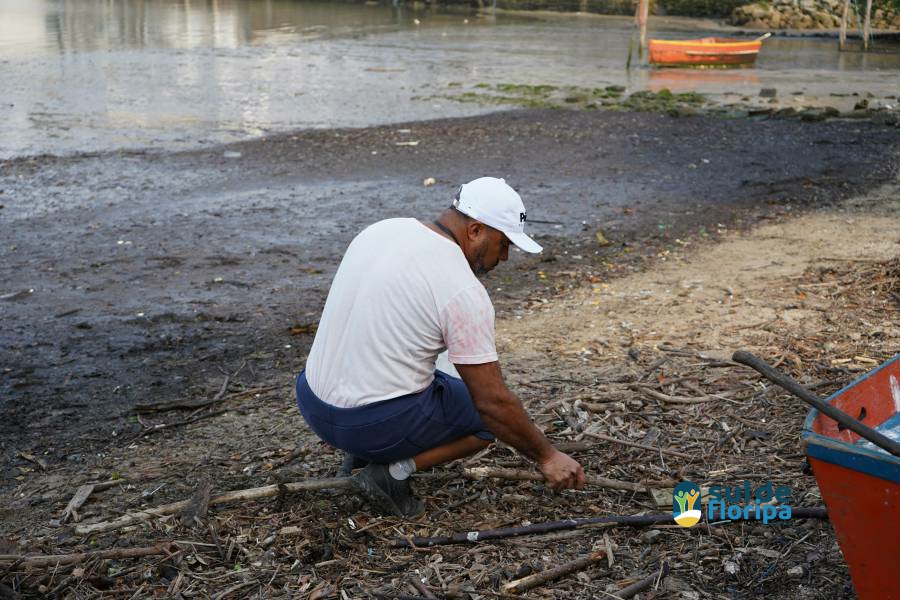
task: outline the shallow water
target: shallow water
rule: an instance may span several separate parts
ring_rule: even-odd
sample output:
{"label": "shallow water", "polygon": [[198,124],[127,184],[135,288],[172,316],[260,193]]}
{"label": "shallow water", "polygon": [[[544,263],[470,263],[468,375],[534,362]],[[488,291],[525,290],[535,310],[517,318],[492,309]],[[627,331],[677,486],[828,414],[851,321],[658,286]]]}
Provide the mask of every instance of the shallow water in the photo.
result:
{"label": "shallow water", "polygon": [[[219,0],[212,2],[125,0],[114,3],[98,0],[0,0],[0,158],[133,148],[169,151],[306,128],[348,127],[482,113],[499,108],[457,103],[444,98],[453,83],[469,86],[504,82],[585,86],[624,84],[631,90],[663,87],[712,93],[757,94],[760,87],[777,87],[782,94],[826,95],[832,93],[870,92],[878,96],[896,95],[900,74],[900,54],[837,53],[835,40],[779,38],[766,41],[757,68],[727,71],[623,69],[632,31],[630,18],[565,16],[545,18],[420,10],[381,4],[373,5],[287,1]],[[696,37],[710,32],[694,30],[696,23],[656,19],[653,25],[660,37]]]}

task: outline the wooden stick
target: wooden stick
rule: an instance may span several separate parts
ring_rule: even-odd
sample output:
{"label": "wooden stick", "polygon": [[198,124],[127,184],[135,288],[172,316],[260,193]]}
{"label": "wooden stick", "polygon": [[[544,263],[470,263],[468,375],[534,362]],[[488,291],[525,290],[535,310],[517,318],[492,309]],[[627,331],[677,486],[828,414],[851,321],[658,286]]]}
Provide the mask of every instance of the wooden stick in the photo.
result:
{"label": "wooden stick", "polygon": [[153,427],[149,427],[127,439],[130,442],[139,438],[150,436],[164,430],[169,430],[173,428],[187,425],[205,419],[221,415],[230,412],[235,412],[243,409],[233,408],[231,409],[222,409],[194,416],[187,419],[175,422],[162,424]]}
{"label": "wooden stick", "polygon": [[[462,532],[457,532],[447,536],[421,537],[405,537],[394,540],[393,547],[415,547],[419,548],[452,544],[469,543],[529,535],[540,534],[589,526],[607,524],[636,527],[674,522],[672,512],[660,514],[608,516],[545,522],[526,526]],[[826,507],[792,507],[792,519],[828,519]],[[756,520],[752,515],[747,521]],[[743,522],[743,520],[731,522]]]}
{"label": "wooden stick", "polygon": [[382,591],[372,591],[371,594],[378,598],[397,600],[430,600],[430,598],[425,596],[413,595],[398,592]]}
{"label": "wooden stick", "polygon": [[708,402],[715,399],[711,397],[705,397],[701,398],[687,397],[671,396],[643,386],[634,386],[635,389],[651,397],[666,403],[675,404],[694,404]]}
{"label": "wooden stick", "polygon": [[555,448],[562,452],[568,453],[579,452],[586,452],[593,449],[594,445],[588,442],[582,441],[572,441],[568,442],[554,442],[553,444]]}
{"label": "wooden stick", "polygon": [[844,0],[841,20],[839,38],[839,51],[843,51],[845,47],[847,37],[848,15],[851,0]]}
{"label": "wooden stick", "polygon": [[104,491],[113,487],[125,484],[134,481],[139,481],[145,478],[139,476],[136,478],[121,478],[94,483],[87,483],[82,485],[77,488],[75,493],[64,510],[61,523],[65,523],[72,519],[77,523],[80,519],[76,512],[89,498],[93,493]]}
{"label": "wooden stick", "polygon": [[774,383],[785,389],[825,415],[894,456],[900,456],[900,444],[876,430],[869,427],[831,404],[828,404],[787,375],[778,371],[760,358],[746,351],[738,350],[733,354],[733,360],[752,368]]}
{"label": "wooden stick", "polygon": [[[138,482],[143,480],[147,477],[141,476],[140,474],[136,477],[122,477],[92,484],[93,488],[93,492],[97,492],[104,491],[113,487],[129,483]],[[148,478],[151,479],[155,477],[153,476]]]}
{"label": "wooden stick", "polygon": [[279,469],[285,466],[300,457],[308,454],[309,450],[307,446],[303,444],[303,446],[295,448],[290,454],[278,462],[273,464],[273,469]]}
{"label": "wooden stick", "polygon": [[871,34],[871,20],[872,0],[867,0],[866,5],[866,11],[864,20],[863,33],[863,47],[864,51],[867,51],[869,47],[869,38]]}
{"label": "wooden stick", "polygon": [[669,571],[669,564],[664,562],[657,572],[647,577],[624,588],[613,596],[622,600],[627,600],[632,597],[645,590],[668,575]]}
{"label": "wooden stick", "polygon": [[190,500],[188,506],[182,511],[180,511],[179,516],[182,524],[191,526],[195,525],[198,520],[206,517],[212,488],[212,485],[207,479],[198,486]]}
{"label": "wooden stick", "polygon": [[649,10],[649,0],[639,0],[638,9],[638,22],[640,30],[640,36],[639,57],[643,57],[643,53],[647,46],[647,25]]}
{"label": "wooden stick", "polygon": [[43,459],[31,454],[19,451],[17,452],[17,456],[23,459],[38,465],[41,469],[43,471],[47,470],[49,464]]}
{"label": "wooden stick", "polygon": [[251,395],[260,394],[278,389],[279,386],[266,386],[255,388],[245,390],[226,395],[223,393],[227,389],[228,379],[226,378],[225,384],[216,395],[213,399],[201,400],[179,399],[152,403],[136,404],[133,410],[138,413],[147,413],[162,412],[179,409],[196,409],[223,401],[228,401]]}
{"label": "wooden stick", "polygon": [[[282,485],[277,484],[222,493],[210,497],[208,506],[230,502],[252,500],[262,498],[278,496],[282,487],[289,492],[307,491],[329,489],[347,489],[353,487],[349,478],[330,478],[328,479],[312,479],[296,482],[289,482]],[[87,535],[104,532],[113,531],[138,522],[147,521],[157,517],[169,515],[180,512],[189,506],[192,500],[188,499],[157,507],[129,513],[113,520],[76,526],[74,531],[78,535]]]}
{"label": "wooden stick", "polygon": [[[481,479],[490,477],[513,480],[534,481],[544,481],[543,475],[532,471],[486,467],[464,468],[464,474],[468,477],[475,479]],[[599,487],[637,492],[647,492],[646,486],[632,482],[616,480],[595,476],[587,476],[586,481],[588,485]]]}
{"label": "wooden stick", "polygon": [[140,557],[167,554],[167,549],[171,546],[171,542],[164,542],[153,546],[134,548],[118,548],[79,553],[52,555],[21,556],[15,555],[0,555],[0,562],[15,562],[17,567],[34,568],[50,567],[75,564],[97,557],[104,559],[136,558]]}
{"label": "wooden stick", "polygon": [[544,583],[551,581],[574,572],[579,571],[596,563],[603,559],[606,553],[603,549],[590,555],[569,562],[548,570],[521,578],[508,583],[503,586],[503,591],[507,593],[520,593],[539,586]]}
{"label": "wooden stick", "polygon": [[417,591],[423,597],[432,599],[436,600],[437,597],[419,580],[417,576],[412,575],[409,578],[411,584]]}
{"label": "wooden stick", "polygon": [[568,530],[586,526],[605,524],[614,524],[632,526],[643,526],[674,522],[671,512],[664,514],[624,516],[596,517],[584,519],[571,519],[539,523],[521,527],[515,527],[453,533],[449,536],[417,537],[399,538],[393,543],[393,547],[425,547],[475,542],[547,533],[564,530]]}
{"label": "wooden stick", "polygon": [[668,455],[680,457],[688,459],[695,458],[690,455],[676,451],[638,443],[619,439],[603,434],[586,431],[585,435],[598,439],[631,447],[633,447],[656,452],[660,452]]}
{"label": "wooden stick", "polygon": [[95,484],[86,484],[78,487],[74,495],[67,505],[62,516],[61,523],[66,523],[71,517],[77,522],[79,519],[76,511],[84,504],[93,492],[95,488]]}

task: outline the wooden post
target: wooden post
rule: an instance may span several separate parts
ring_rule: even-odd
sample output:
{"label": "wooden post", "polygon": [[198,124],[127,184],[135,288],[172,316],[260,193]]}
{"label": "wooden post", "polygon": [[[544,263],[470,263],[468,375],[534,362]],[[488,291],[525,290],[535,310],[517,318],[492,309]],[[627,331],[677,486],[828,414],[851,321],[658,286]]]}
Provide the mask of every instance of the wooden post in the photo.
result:
{"label": "wooden post", "polygon": [[647,46],[647,23],[649,11],[649,0],[639,0],[638,7],[637,17],[640,30],[640,38],[639,57],[643,58],[644,51]]}
{"label": "wooden post", "polygon": [[843,51],[845,47],[847,34],[848,17],[850,4],[850,0],[844,0],[841,21],[839,39],[839,50]]}
{"label": "wooden post", "polygon": [[866,7],[866,12],[864,21],[863,34],[863,46],[864,52],[868,50],[870,34],[871,34],[871,22],[872,0],[867,0]]}

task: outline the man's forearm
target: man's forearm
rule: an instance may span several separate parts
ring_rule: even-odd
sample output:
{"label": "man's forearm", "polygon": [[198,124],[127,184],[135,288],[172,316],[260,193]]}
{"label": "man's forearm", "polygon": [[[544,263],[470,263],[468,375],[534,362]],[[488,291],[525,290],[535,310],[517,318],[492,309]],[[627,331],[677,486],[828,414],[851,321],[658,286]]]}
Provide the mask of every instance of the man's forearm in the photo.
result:
{"label": "man's forearm", "polygon": [[487,427],[497,438],[513,447],[527,457],[539,462],[549,457],[553,450],[553,446],[546,437],[533,423],[519,400],[510,391],[507,395],[489,398],[475,398],[475,405]]}
{"label": "man's forearm", "polygon": [[472,397],[475,406],[489,430],[501,440],[507,443],[524,455],[541,463],[554,455],[554,448],[543,434],[532,422],[519,399],[503,382],[499,362],[495,362],[476,365],[456,365]]}

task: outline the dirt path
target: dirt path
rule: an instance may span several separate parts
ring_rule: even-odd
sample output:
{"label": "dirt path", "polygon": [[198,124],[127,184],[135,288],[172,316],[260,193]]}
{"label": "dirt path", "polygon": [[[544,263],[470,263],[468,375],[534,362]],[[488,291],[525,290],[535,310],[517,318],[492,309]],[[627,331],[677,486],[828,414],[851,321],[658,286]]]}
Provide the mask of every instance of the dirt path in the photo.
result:
{"label": "dirt path", "polygon": [[[821,505],[814,479],[804,472],[799,434],[806,407],[746,370],[720,364],[735,348],[749,348],[826,394],[891,356],[900,345],[896,316],[900,298],[900,187],[895,182],[850,202],[798,216],[772,214],[757,226],[659,252],[634,274],[576,285],[554,296],[533,295],[498,317],[498,341],[508,383],[519,392],[535,419],[557,443],[582,444],[574,453],[590,473],[622,480],[689,479],[702,485],[769,480],[791,487],[793,506]],[[163,539],[177,539],[187,559],[165,566],[149,561],[142,570],[114,560],[107,565],[106,584],[121,590],[203,589],[207,594],[252,584],[266,596],[318,589],[326,598],[342,589],[352,598],[374,589],[406,589],[405,573],[413,572],[436,591],[496,591],[503,582],[614,544],[615,565],[604,564],[545,586],[539,595],[557,598],[584,598],[618,590],[665,559],[673,572],[662,584],[665,597],[689,599],[739,594],[801,598],[852,597],[849,578],[829,523],[795,520],[788,525],[734,525],[717,528],[595,529],[506,542],[415,551],[390,549],[396,535],[429,535],[574,517],[668,511],[645,496],[603,489],[552,496],[539,485],[525,482],[465,481],[452,465],[415,482],[428,505],[427,515],[412,523],[375,518],[353,498],[324,493],[216,507],[208,517],[224,547],[239,548],[239,558],[229,561],[218,554],[205,528],[191,531],[170,520],[93,538],[92,547],[149,545]],[[240,388],[248,378],[240,374],[236,387],[215,408],[229,411],[169,431],[114,441],[104,452],[77,463],[50,464],[45,472],[33,463],[20,463],[17,486],[1,499],[5,551],[73,552],[83,544],[55,522],[77,485],[119,477],[126,483],[94,495],[80,512],[87,521],[113,518],[125,507],[152,506],[188,497],[199,482],[212,480],[216,490],[245,488],[301,478],[330,476],[340,458],[310,435],[292,402],[289,376],[268,380],[269,387]],[[502,445],[462,466],[483,465],[531,468]],[[665,456],[592,439],[592,432],[688,453],[692,458]],[[190,412],[144,415],[142,426],[181,420]],[[87,592],[97,585],[96,564],[72,584]],[[692,405],[671,405],[644,391],[700,399]],[[41,579],[23,570],[17,580],[26,590]],[[571,275],[543,270],[549,280]]]}
{"label": "dirt path", "polygon": [[[832,285],[801,285],[809,269],[835,269],[859,261],[855,268],[863,269],[866,262],[886,261],[900,256],[900,193],[893,183],[852,207],[826,212],[814,212],[797,219],[766,219],[774,222],[728,236],[723,243],[693,253],[689,247],[679,252],[659,257],[662,261],[650,270],[616,280],[593,284],[528,315],[526,328],[516,322],[504,321],[499,334],[507,352],[515,355],[518,349],[536,346],[529,341],[535,336],[546,353],[559,356],[579,355],[595,360],[616,356],[631,348],[652,349],[661,345],[694,347],[727,356],[744,345],[752,345],[771,354],[797,358],[790,348],[778,347],[773,330],[788,331],[798,344],[814,346],[826,351],[834,346],[829,339],[839,325],[851,328],[856,345],[847,349],[853,356],[834,356],[835,361],[856,357],[887,358],[900,347],[900,327],[890,310],[898,298],[880,297],[872,310],[886,320],[843,322],[829,312]],[[802,370],[802,361],[796,360],[795,366]],[[861,286],[877,283],[861,281]],[[866,211],[873,203],[877,208]]]}

